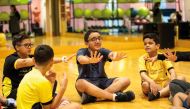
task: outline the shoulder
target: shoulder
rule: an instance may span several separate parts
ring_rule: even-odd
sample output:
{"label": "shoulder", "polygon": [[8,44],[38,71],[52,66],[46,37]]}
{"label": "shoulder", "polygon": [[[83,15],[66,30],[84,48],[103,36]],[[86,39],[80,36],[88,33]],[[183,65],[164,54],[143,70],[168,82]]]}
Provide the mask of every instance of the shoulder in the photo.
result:
{"label": "shoulder", "polygon": [[19,58],[20,58],[17,53],[12,53],[14,54],[10,54],[10,55],[6,57],[5,62],[14,61],[15,61]]}

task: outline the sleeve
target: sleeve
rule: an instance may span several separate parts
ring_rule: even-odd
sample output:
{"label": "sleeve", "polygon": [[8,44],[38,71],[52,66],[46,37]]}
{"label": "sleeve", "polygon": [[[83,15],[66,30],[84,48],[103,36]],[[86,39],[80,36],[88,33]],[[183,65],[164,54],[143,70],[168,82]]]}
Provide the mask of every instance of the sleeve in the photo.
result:
{"label": "sleeve", "polygon": [[108,55],[113,51],[103,48],[102,49],[101,47],[100,52],[103,56],[103,58],[106,62],[107,61],[111,62],[113,60],[109,59]]}
{"label": "sleeve", "polygon": [[165,60],[167,58],[162,54],[158,54],[158,55],[157,59],[160,60]]}
{"label": "sleeve", "polygon": [[5,67],[9,67],[9,70],[10,68],[15,69],[16,61],[16,60],[20,58],[15,56],[12,55],[12,56],[7,57],[5,61]]}
{"label": "sleeve", "polygon": [[178,61],[190,61],[190,52],[176,52],[177,60]]}
{"label": "sleeve", "polygon": [[172,62],[170,61],[165,60],[163,61],[164,63],[165,68],[169,71],[169,70],[174,68]]}
{"label": "sleeve", "polygon": [[140,57],[138,61],[139,73],[143,72],[147,72],[147,69],[145,63],[146,61],[144,59],[144,55]]}
{"label": "sleeve", "polygon": [[53,88],[52,90],[52,85],[48,80],[44,80],[40,82],[39,81],[38,88],[40,101],[43,105],[47,105],[52,103],[53,98],[52,94]]}

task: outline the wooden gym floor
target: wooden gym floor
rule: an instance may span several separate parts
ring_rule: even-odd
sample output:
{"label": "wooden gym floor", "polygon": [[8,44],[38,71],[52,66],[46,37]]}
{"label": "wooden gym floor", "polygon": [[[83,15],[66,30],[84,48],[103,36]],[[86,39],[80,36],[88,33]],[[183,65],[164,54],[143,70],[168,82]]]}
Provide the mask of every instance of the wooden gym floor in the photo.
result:
{"label": "wooden gym floor", "polygon": [[[148,99],[141,93],[141,83],[140,76],[138,72],[138,58],[145,53],[144,48],[143,50],[142,36],[140,35],[127,36],[129,37],[123,36],[113,36],[109,37],[107,36],[103,36],[103,47],[110,49],[114,51],[119,51],[126,52],[129,57],[120,61],[116,62],[107,63],[105,67],[106,72],[109,77],[127,77],[131,80],[131,84],[127,90],[132,90],[136,93],[136,98],[133,102],[99,102],[82,105],[83,109],[139,109],[170,109],[171,105],[167,98],[162,98],[158,100],[150,102],[146,100]],[[70,55],[75,52],[80,48],[85,46],[83,40],[83,34],[71,34],[67,33],[60,37],[52,37],[48,36],[31,38],[35,45],[42,44],[48,44],[52,46],[54,50],[56,57],[60,57],[64,55]],[[66,72],[68,77],[68,86],[66,91],[64,95],[66,97],[72,101],[80,103],[80,98],[75,88],[75,83],[78,73],[75,56],[69,63],[62,63],[54,65],[53,69],[57,72],[58,82],[60,77],[62,77],[63,72]],[[189,70],[190,66],[190,62],[179,62],[174,64],[175,70],[178,74],[186,77],[187,81],[190,81]],[[0,73],[2,78],[3,65],[5,57],[10,54],[14,51],[12,47],[0,47]],[[175,50],[190,51],[190,41],[186,40],[177,40]],[[11,46],[11,42],[9,39],[7,44]]]}

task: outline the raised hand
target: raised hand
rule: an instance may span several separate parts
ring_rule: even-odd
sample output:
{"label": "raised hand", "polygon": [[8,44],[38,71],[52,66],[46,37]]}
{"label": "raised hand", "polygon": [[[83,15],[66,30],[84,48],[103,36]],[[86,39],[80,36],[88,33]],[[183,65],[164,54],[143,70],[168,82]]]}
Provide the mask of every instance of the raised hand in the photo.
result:
{"label": "raised hand", "polygon": [[127,58],[127,57],[126,53],[120,52],[111,52],[109,56],[111,60],[116,61],[118,61],[122,59]]}
{"label": "raised hand", "polygon": [[152,66],[157,59],[157,56],[151,57],[145,56],[144,59],[146,61],[152,62]]}
{"label": "raised hand", "polygon": [[90,52],[89,63],[96,63],[100,62],[100,61],[103,57],[101,54],[96,51],[93,53],[92,51]]}
{"label": "raised hand", "polygon": [[177,59],[176,52],[172,53],[170,49],[165,49],[166,52],[163,53],[165,57],[167,57],[168,60],[175,62]]}
{"label": "raised hand", "polygon": [[56,73],[52,70],[51,70],[44,76],[52,83],[54,83],[56,79]]}
{"label": "raised hand", "polygon": [[68,81],[66,73],[63,73],[63,78],[62,75],[59,79],[60,81],[60,85],[62,88],[66,88],[67,86]]}

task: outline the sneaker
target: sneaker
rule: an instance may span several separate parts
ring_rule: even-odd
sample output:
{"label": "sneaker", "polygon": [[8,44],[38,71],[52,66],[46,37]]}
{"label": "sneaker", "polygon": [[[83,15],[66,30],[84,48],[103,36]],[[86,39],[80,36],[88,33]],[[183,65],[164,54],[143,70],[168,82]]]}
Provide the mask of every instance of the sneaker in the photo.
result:
{"label": "sneaker", "polygon": [[128,91],[123,93],[121,92],[117,92],[116,95],[115,100],[116,102],[120,102],[131,101],[135,99],[135,95],[134,92],[130,91]]}
{"label": "sneaker", "polygon": [[154,93],[149,92],[148,95],[148,101],[152,101],[157,99],[160,98],[160,92],[157,93],[157,95],[152,94]]}
{"label": "sneaker", "polygon": [[81,104],[85,104],[95,102],[96,101],[96,97],[91,96],[85,93],[82,93],[81,102]]}

